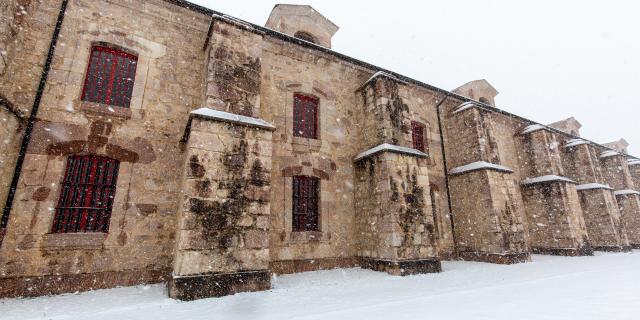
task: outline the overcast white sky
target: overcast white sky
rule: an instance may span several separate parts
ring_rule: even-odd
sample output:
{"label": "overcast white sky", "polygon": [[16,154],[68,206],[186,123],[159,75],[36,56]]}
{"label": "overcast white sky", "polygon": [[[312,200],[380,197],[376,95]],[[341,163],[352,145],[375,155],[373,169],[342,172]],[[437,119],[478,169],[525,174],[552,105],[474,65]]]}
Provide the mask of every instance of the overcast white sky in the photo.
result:
{"label": "overcast white sky", "polygon": [[[629,153],[640,156],[640,71],[640,1],[543,0],[529,1],[499,0],[462,1],[458,0],[422,1],[397,0],[389,1],[305,0],[288,0],[284,3],[309,4],[341,28],[333,39],[334,50],[445,89],[450,90],[470,80],[485,78],[501,92],[496,99],[497,107],[543,123],[548,123],[574,116],[583,124],[582,136],[598,142],[607,142],[623,137],[632,144]],[[196,3],[263,26],[277,1],[251,0],[190,0]]]}

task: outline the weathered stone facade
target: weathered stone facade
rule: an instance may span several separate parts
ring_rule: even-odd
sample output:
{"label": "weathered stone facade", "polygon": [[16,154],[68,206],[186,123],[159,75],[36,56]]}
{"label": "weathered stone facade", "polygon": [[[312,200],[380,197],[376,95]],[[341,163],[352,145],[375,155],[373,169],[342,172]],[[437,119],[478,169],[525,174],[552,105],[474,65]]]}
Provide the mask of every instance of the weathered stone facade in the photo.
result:
{"label": "weathered stone facade", "polygon": [[[171,297],[188,300],[270,288],[271,273],[288,273],[330,268],[358,266],[400,275],[440,271],[440,260],[458,258],[503,263],[526,262],[532,252],[569,255],[591,254],[592,250],[627,250],[629,246],[640,246],[640,160],[578,137],[579,123],[574,119],[547,127],[494,108],[497,91],[486,80],[472,81],[451,93],[329,50],[337,26],[308,6],[278,5],[264,28],[179,0],[9,0],[0,5],[0,130],[0,195],[6,224],[0,225],[0,297],[57,293],[166,281]],[[52,231],[70,155],[98,155],[120,162],[107,232],[60,233]],[[83,100],[92,47],[99,44],[137,57],[129,108]],[[303,232],[293,229],[294,179],[301,176],[318,180],[317,227]],[[294,96],[299,94],[315,98],[317,137],[303,137],[294,132]],[[423,130],[416,135],[415,123]]]}

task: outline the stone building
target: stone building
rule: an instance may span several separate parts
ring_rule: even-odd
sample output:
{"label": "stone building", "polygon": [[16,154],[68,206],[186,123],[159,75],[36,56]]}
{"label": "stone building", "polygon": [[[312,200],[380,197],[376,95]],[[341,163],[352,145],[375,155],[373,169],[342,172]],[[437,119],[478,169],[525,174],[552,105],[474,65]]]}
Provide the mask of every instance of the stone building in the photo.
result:
{"label": "stone building", "polygon": [[0,297],[42,295],[144,283],[167,282],[170,297],[187,300],[270,288],[271,274],[356,266],[402,275],[440,271],[441,259],[466,259],[500,263],[528,262],[531,253],[587,255],[596,250],[621,251],[640,244],[640,159],[579,137],[577,120],[546,126],[495,108],[496,90],[485,80],[473,81],[450,92],[332,51],[331,39],[339,27],[309,6],[276,5],[264,28],[181,0],[8,0],[0,4],[0,164],[0,204],[4,208],[0,226]]}

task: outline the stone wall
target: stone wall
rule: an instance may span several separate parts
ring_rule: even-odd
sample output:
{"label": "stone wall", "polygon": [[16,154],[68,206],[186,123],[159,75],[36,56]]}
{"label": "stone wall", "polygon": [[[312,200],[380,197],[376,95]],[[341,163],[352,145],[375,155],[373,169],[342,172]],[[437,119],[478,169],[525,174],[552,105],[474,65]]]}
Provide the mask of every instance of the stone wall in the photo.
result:
{"label": "stone wall", "polygon": [[[202,105],[203,75],[205,55],[202,49],[206,39],[209,17],[159,0],[151,0],[141,3],[122,0],[107,1],[70,1],[31,141],[26,157],[7,231],[0,253],[0,283],[19,276],[27,282],[54,274],[75,285],[66,288],[73,291],[90,289],[79,275],[110,275],[111,285],[133,282],[125,279],[128,274],[168,274],[171,267],[177,211],[181,200],[180,179],[184,157],[179,144],[190,111]],[[109,234],[50,234],[67,155],[87,153],[107,156],[121,161]],[[80,101],[91,45],[96,42],[104,42],[125,48],[139,55],[131,105],[129,109],[92,104]],[[55,24],[60,1],[43,1],[37,15],[38,19],[46,19],[24,33],[24,44],[34,53],[15,56],[1,85],[18,108],[29,106],[52,34],[42,28]],[[139,282],[160,280],[159,276],[138,277]],[[33,287],[35,293],[41,288]]]}
{"label": "stone wall", "polygon": [[209,120],[194,118],[191,123],[189,140],[186,146],[187,162],[184,167],[186,171],[183,186],[183,203],[179,217],[173,275],[170,285],[170,297],[187,300],[204,297],[226,295],[241,291],[263,290],[269,288],[269,238],[271,179],[271,131]]}

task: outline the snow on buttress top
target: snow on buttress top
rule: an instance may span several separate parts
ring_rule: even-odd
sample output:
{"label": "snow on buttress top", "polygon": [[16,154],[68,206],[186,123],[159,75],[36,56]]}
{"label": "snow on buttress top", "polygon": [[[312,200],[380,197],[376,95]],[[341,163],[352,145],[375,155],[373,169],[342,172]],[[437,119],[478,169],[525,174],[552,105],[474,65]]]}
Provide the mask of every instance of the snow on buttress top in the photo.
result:
{"label": "snow on buttress top", "polygon": [[615,156],[620,155],[620,153],[616,151],[610,150],[609,150],[602,153],[601,152],[600,158],[602,159]]}
{"label": "snow on buttress top", "polygon": [[453,112],[453,114],[456,114],[464,111],[471,108],[478,107],[480,106],[471,101],[469,101],[462,103],[460,106],[456,107],[456,108]]}
{"label": "snow on buttress top", "polygon": [[523,129],[522,134],[526,134],[541,130],[548,130],[548,128],[542,125],[538,124],[534,124],[528,126]]}
{"label": "snow on buttress top", "polygon": [[565,146],[567,148],[576,146],[585,144],[589,144],[589,142],[585,140],[581,139],[570,139],[572,140],[568,140]]}
{"label": "snow on buttress top", "polygon": [[640,192],[636,191],[637,190],[626,189],[624,190],[619,190],[614,192],[614,193],[616,196],[621,195],[629,195],[636,194],[640,195]]}
{"label": "snow on buttress top", "polygon": [[461,174],[466,172],[480,170],[485,169],[489,169],[499,171],[508,172],[510,173],[514,171],[509,168],[504,166],[483,161],[474,162],[469,164],[454,168],[448,173],[453,174]]}
{"label": "snow on buttress top", "polygon": [[610,186],[602,184],[596,183],[588,183],[590,184],[585,184],[579,185],[575,188],[578,190],[587,190],[600,189],[604,189],[613,190]]}
{"label": "snow on buttress top", "polygon": [[385,143],[372,148],[367,150],[357,155],[354,159],[354,161],[358,161],[376,154],[383,152],[394,152],[399,153],[408,154],[421,157],[427,157],[427,154],[418,150],[412,148],[404,147],[399,146]]}
{"label": "snow on buttress top", "polygon": [[525,185],[529,185],[548,182],[563,181],[565,182],[576,183],[576,182],[568,178],[560,176],[554,175],[544,175],[546,176],[542,176],[534,178],[528,178],[524,180],[523,180],[522,184]]}
{"label": "snow on buttress top", "polygon": [[640,165],[640,160],[638,159],[629,159],[628,161],[628,165]]}
{"label": "snow on buttress top", "polygon": [[262,119],[245,116],[211,109],[209,108],[201,108],[191,112],[191,115],[194,115],[209,119],[219,120],[225,122],[229,122],[241,124],[249,126],[258,127],[268,129],[275,129],[275,126],[268,122]]}

